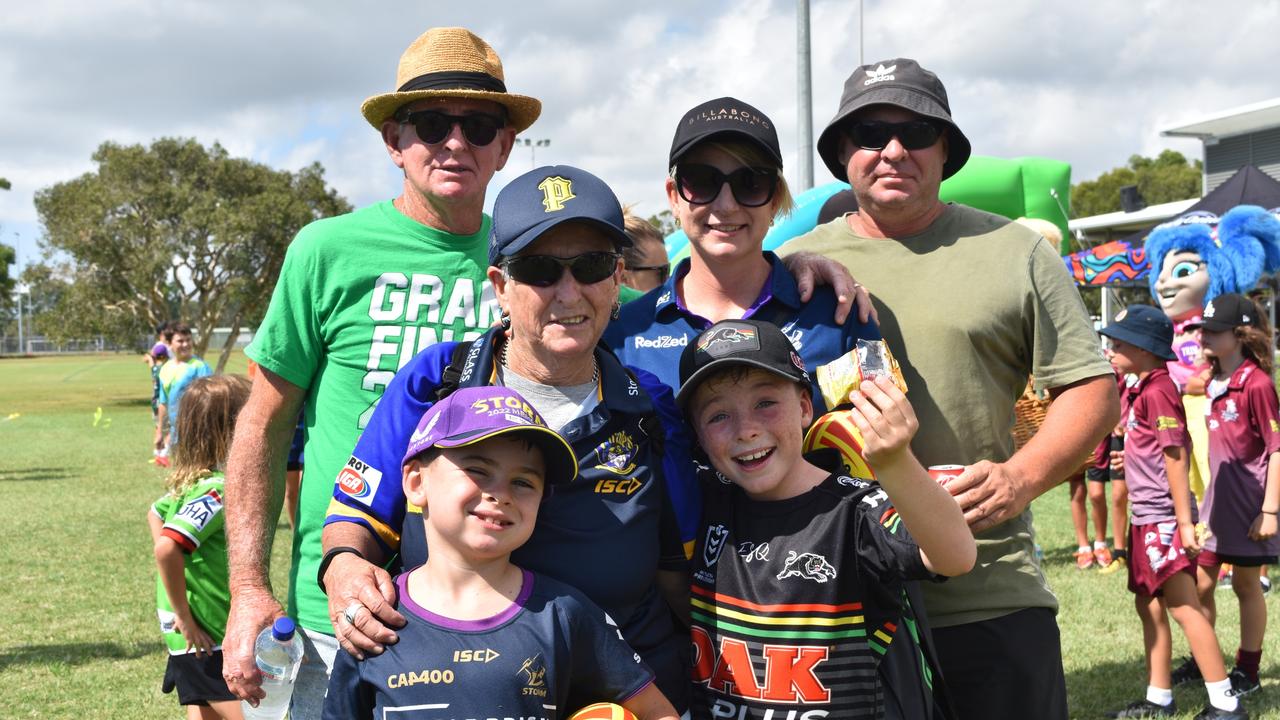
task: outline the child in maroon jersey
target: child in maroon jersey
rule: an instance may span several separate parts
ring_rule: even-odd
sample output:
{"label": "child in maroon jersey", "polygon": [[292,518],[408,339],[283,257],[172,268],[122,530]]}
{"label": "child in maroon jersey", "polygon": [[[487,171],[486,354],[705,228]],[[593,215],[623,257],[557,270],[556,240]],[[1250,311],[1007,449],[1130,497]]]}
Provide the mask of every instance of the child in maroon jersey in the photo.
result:
{"label": "child in maroon jersey", "polygon": [[1100,332],[1112,340],[1115,367],[1121,372],[1137,374],[1139,381],[1122,396],[1122,422],[1125,428],[1124,465],[1131,509],[1129,587],[1135,595],[1135,608],[1142,622],[1149,679],[1146,697],[1108,715],[1121,718],[1173,716],[1176,712],[1172,695],[1171,658],[1172,636],[1166,615],[1172,615],[1182,629],[1196,661],[1204,676],[1211,703],[1196,718],[1248,718],[1232,692],[1213,627],[1203,614],[1196,594],[1194,555],[1201,549],[1195,532],[1196,512],[1189,487],[1188,464],[1190,442],[1181,398],[1164,364],[1172,358],[1172,323],[1162,311],[1146,305],[1132,305]]}
{"label": "child in maroon jersey", "polygon": [[1273,365],[1269,332],[1255,303],[1239,294],[1221,294],[1205,308],[1202,325],[1202,345],[1213,369],[1208,388],[1210,405],[1207,417],[1211,479],[1200,511],[1210,530],[1203,551],[1197,559],[1200,601],[1211,624],[1215,619],[1214,591],[1221,564],[1233,564],[1232,586],[1240,605],[1240,644],[1230,676],[1236,695],[1245,695],[1260,688],[1258,673],[1267,616],[1265,600],[1259,580],[1262,566],[1275,563],[1280,546],[1276,514],[1280,507],[1280,405],[1272,378]]}

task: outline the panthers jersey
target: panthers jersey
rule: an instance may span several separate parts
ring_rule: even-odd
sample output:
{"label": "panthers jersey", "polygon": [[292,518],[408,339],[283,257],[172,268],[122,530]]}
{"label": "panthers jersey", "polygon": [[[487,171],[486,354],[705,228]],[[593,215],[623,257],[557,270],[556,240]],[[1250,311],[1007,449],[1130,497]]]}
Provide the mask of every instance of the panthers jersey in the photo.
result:
{"label": "panthers jersey", "polygon": [[876,670],[903,620],[903,581],[933,577],[925,568],[917,545],[908,535],[883,489],[876,484],[836,473],[806,494],[780,501],[753,501],[737,485],[709,483],[704,506],[704,526],[693,556],[692,602],[695,688],[692,709],[694,718],[730,717],[748,720],[882,717],[885,692]]}
{"label": "panthers jersey", "polygon": [[337,653],[324,706],[324,720],[350,720],[362,718],[394,718],[398,720],[462,720],[472,718],[522,718],[545,720],[567,717],[572,708],[566,706],[570,695],[620,703],[644,689],[654,679],[651,672],[623,640],[612,620],[596,605],[565,584],[525,570],[523,586],[515,602],[503,613],[477,621],[460,621],[434,614],[414,603],[406,589],[407,574],[396,577],[399,610],[408,624],[397,631],[400,640],[381,653],[359,661],[346,652]]}

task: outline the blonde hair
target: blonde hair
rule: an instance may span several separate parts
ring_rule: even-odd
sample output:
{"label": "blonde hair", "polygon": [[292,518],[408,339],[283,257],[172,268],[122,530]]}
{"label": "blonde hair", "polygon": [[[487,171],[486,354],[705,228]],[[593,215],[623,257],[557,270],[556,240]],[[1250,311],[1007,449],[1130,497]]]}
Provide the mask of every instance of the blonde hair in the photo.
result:
{"label": "blonde hair", "polygon": [[192,382],[181,396],[176,427],[178,441],[171,452],[172,469],[166,480],[166,491],[178,498],[200,481],[225,467],[237,416],[248,399],[251,383],[246,377],[238,375],[218,375],[200,378]]}
{"label": "blonde hair", "polygon": [[[698,144],[694,147],[706,147],[723,152],[744,165],[751,167],[774,169],[777,173],[777,187],[771,202],[774,215],[788,216],[796,206],[784,175],[776,160],[754,144],[738,141],[709,140]],[[675,169],[671,169],[671,176],[674,177]]]}

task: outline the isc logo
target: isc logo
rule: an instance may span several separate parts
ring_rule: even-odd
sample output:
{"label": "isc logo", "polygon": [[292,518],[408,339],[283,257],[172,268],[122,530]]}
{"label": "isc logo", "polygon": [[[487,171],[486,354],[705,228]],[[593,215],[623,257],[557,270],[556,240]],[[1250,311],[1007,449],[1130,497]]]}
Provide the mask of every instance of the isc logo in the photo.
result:
{"label": "isc logo", "polygon": [[603,479],[597,482],[594,489],[595,493],[606,494],[620,494],[631,495],[642,486],[641,480],[634,478],[628,479]]}
{"label": "isc logo", "polygon": [[453,655],[453,660],[455,663],[478,662],[487,663],[501,655],[498,652],[491,649],[482,649],[478,650],[456,650]]}

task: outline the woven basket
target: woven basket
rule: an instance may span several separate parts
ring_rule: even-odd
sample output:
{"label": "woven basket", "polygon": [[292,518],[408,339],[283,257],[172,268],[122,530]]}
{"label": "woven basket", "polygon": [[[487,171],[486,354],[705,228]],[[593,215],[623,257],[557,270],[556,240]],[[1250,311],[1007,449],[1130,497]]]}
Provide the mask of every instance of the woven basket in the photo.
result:
{"label": "woven basket", "polygon": [[[1034,390],[1034,378],[1031,378],[1021,397],[1017,401],[1015,405],[1015,424],[1013,430],[1015,445],[1015,452],[1023,447],[1040,428],[1044,421],[1051,401],[1050,397],[1040,398]],[[1093,454],[1091,450],[1088,455],[1082,459],[1079,467],[1068,476],[1072,478],[1083,475],[1085,471],[1093,463]]]}
{"label": "woven basket", "polygon": [[1015,405],[1015,424],[1013,430],[1015,445],[1015,450],[1020,450],[1039,429],[1045,419],[1050,402],[1048,397],[1042,399],[1035,392],[1033,388],[1034,381],[1032,379]]}

